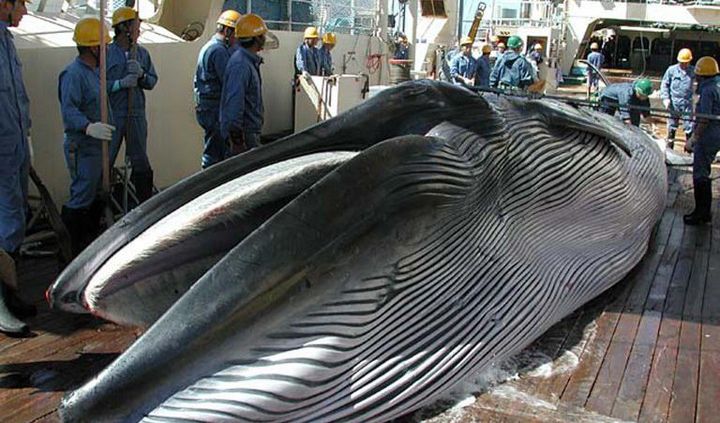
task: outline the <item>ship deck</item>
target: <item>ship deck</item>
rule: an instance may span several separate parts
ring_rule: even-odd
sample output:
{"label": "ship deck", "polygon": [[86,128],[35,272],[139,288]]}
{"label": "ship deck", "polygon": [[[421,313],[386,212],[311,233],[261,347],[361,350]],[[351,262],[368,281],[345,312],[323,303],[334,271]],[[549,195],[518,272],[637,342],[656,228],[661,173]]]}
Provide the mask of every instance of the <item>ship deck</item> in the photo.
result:
{"label": "ship deck", "polygon": [[[715,409],[720,398],[720,268],[720,218],[718,208],[719,184],[715,183],[714,226],[697,228],[683,226],[682,215],[692,205],[691,177],[687,170],[671,170],[667,206],[645,257],[632,273],[611,289],[553,327],[519,356],[536,358],[527,365],[520,365],[516,377],[480,388],[465,406],[433,406],[398,421],[429,420],[435,422],[462,421],[504,422],[629,421],[654,422],[709,422],[718,420]],[[99,371],[138,337],[139,333],[87,316],[70,315],[49,310],[43,299],[43,292],[58,273],[55,259],[25,259],[18,268],[25,297],[36,299],[39,315],[29,320],[34,336],[27,338],[0,337],[0,422],[42,422],[58,420],[56,410],[61,397]]]}

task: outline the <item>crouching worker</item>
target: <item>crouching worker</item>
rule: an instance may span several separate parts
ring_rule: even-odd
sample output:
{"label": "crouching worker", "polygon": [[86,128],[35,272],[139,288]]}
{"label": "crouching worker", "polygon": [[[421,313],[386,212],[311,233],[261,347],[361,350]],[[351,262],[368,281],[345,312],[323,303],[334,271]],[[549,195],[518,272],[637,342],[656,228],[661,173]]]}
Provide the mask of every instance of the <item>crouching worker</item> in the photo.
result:
{"label": "crouching worker", "polygon": [[111,140],[115,127],[101,122],[100,109],[100,83],[99,74],[100,44],[100,28],[104,26],[105,38],[109,43],[109,30],[96,18],[84,18],[77,23],[73,39],[77,45],[78,55],[61,73],[59,79],[59,97],[64,127],[64,150],[66,162],[71,177],[70,198],[62,210],[62,217],[71,237],[73,255],[77,255],[99,234],[103,205],[97,194],[102,174],[102,142]]}

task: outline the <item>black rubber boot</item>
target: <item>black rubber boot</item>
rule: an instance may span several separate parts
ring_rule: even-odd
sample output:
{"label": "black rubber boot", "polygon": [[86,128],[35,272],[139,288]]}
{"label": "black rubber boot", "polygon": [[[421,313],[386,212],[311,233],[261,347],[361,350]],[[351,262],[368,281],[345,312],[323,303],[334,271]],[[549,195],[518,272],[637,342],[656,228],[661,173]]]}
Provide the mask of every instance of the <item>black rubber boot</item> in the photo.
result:
{"label": "black rubber boot", "polygon": [[34,305],[27,303],[21,299],[16,291],[3,284],[0,288],[3,292],[5,303],[10,312],[21,318],[33,317],[37,315],[37,309]]}
{"label": "black rubber boot", "polygon": [[668,135],[666,140],[666,144],[667,148],[674,149],[674,143],[676,135],[676,130],[674,129],[669,129],[668,131]]}
{"label": "black rubber boot", "polygon": [[684,223],[691,226],[700,225],[711,222],[712,218],[711,211],[712,193],[711,182],[708,180],[696,180],[694,183],[694,188],[695,208],[693,212],[684,216]]}
{"label": "black rubber boot", "polygon": [[131,177],[131,181],[135,189],[135,192],[138,199],[138,203],[140,204],[150,198],[153,194],[153,172],[150,168],[150,170],[138,172],[133,171]]}
{"label": "black rubber boot", "polygon": [[5,289],[0,289],[0,332],[13,335],[22,335],[29,332],[27,325],[18,319],[9,309],[4,293]]}
{"label": "black rubber boot", "polygon": [[64,223],[71,238],[72,252],[73,257],[76,257],[88,244],[88,231],[93,228],[90,228],[91,224],[90,213],[88,209],[76,209],[63,206],[61,216]]}

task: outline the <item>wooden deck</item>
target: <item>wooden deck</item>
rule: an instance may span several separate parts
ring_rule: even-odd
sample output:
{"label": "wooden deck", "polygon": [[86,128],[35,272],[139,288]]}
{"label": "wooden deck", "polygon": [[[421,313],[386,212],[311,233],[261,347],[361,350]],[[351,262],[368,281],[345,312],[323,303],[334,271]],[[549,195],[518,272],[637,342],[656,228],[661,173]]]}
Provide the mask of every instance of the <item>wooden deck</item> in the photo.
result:
{"label": "wooden deck", "polygon": [[[555,326],[521,355],[546,358],[546,363],[520,368],[519,377],[483,390],[471,404],[463,408],[423,410],[398,421],[414,421],[421,418],[436,422],[456,421],[523,422],[593,422],[616,421],[665,422],[719,422],[720,414],[716,409],[720,403],[720,217],[717,209],[720,184],[715,184],[714,204],[715,226],[696,228],[683,226],[682,215],[692,204],[691,178],[687,172],[672,171],[668,205],[645,258],[630,276],[607,292]],[[50,312],[42,299],[44,290],[56,275],[56,263],[50,259],[34,259],[23,262],[19,269],[26,297],[32,296],[40,308],[39,316],[28,321],[36,336],[18,340],[0,335],[0,422],[58,421],[55,410],[63,393],[74,388],[104,367],[137,337],[137,333],[89,317]]]}

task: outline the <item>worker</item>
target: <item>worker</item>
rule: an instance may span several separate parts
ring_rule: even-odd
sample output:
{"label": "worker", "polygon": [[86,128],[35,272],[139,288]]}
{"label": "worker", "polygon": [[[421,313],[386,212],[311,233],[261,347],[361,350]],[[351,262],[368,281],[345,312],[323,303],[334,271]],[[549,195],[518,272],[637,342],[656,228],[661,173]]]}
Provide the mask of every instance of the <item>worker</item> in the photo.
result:
{"label": "worker", "polygon": [[235,26],[241,15],[236,10],[226,10],[218,17],[215,34],[203,47],[199,53],[194,81],[194,92],[197,121],[204,131],[204,145],[201,163],[203,170],[225,159],[228,153],[226,140],[222,137],[220,129],[220,102],[226,65],[230,57],[230,48],[235,45]]}
{"label": "worker", "polygon": [[278,48],[277,38],[269,32],[263,19],[254,14],[247,14],[238,19],[235,33],[239,47],[228,62],[224,78],[223,89],[221,97],[220,122],[222,136],[230,142],[230,155],[237,154],[260,145],[260,135],[263,125],[264,113],[261,84],[260,66],[263,60],[257,53],[266,48]]}
{"label": "worker", "polygon": [[[693,180],[695,207],[693,212],[684,216],[684,223],[690,225],[698,225],[711,222],[711,213],[712,191],[710,175],[712,162],[720,149],[720,121],[697,117],[697,125],[692,136],[686,146],[686,151],[693,153]],[[696,64],[695,73],[698,84],[699,98],[696,109],[697,114],[713,115],[717,119],[720,113],[720,71],[717,61],[712,57],[707,56],[699,59]]]}
{"label": "worker", "polygon": [[498,57],[503,53],[498,52],[498,47],[500,43],[500,40],[498,36],[493,36],[490,38],[490,42],[491,52],[489,58],[490,60],[491,70],[494,65]]}
{"label": "worker", "polygon": [[476,61],[476,72],[474,81],[476,86],[485,87],[489,87],[490,85],[489,81],[491,70],[492,70],[490,62],[490,55],[492,51],[492,47],[488,44],[484,44],[481,48],[481,55]]}
{"label": "worker", "polygon": [[632,83],[618,83],[607,86],[600,94],[599,99],[601,110],[607,114],[614,115],[619,110],[621,119],[626,123],[639,126],[641,114],[646,117],[650,116],[649,110],[632,109],[627,106],[642,107],[650,108],[649,96],[653,93],[653,89],[651,81],[647,79],[640,79]]}
{"label": "worker", "polygon": [[[592,64],[599,71],[604,62],[604,55],[600,52],[600,48],[597,42],[592,42],[590,46],[591,51],[587,57],[588,63]],[[599,85],[599,75],[593,70],[589,68],[588,75],[588,83],[591,91],[597,92]]]}
{"label": "worker", "polygon": [[15,265],[25,233],[27,194],[28,190],[28,175],[30,163],[29,135],[30,125],[29,101],[23,81],[21,66],[9,27],[17,27],[27,11],[25,1],[21,0],[0,1],[0,76],[4,91],[0,99],[0,152],[0,230],[0,255],[5,263],[0,263],[0,267],[8,270],[7,275],[0,273],[0,307],[7,307],[11,313],[0,313],[0,332],[19,334],[27,331],[27,326],[15,318],[34,315],[36,311],[34,307],[21,301],[17,293]]}
{"label": "worker", "polygon": [[[109,30],[97,17],[83,18],[75,26],[73,39],[77,45],[78,55],[59,75],[59,98],[64,128],[64,150],[66,163],[71,177],[70,198],[62,209],[62,219],[71,237],[73,256],[82,251],[99,234],[101,214],[104,206],[97,194],[103,170],[102,153],[102,141],[112,141],[115,128],[109,124],[101,122],[99,65],[100,61],[100,29],[104,29],[106,42],[110,41]],[[120,87],[129,87],[137,82],[137,74],[131,74],[119,81]]]}
{"label": "worker", "polygon": [[131,180],[139,203],[143,202],[153,195],[153,171],[147,155],[147,141],[148,127],[145,108],[145,90],[152,90],[156,85],[158,78],[149,53],[144,47],[137,45],[140,27],[140,21],[137,11],[129,7],[120,7],[113,13],[112,24],[115,35],[113,42],[107,49],[107,76],[110,105],[115,125],[117,129],[114,133],[111,149],[111,163],[113,165],[124,137],[125,141],[126,154],[132,166]]}
{"label": "worker", "polygon": [[497,45],[497,49],[498,57],[502,56],[505,53],[506,49],[506,44],[503,42],[499,42]]}
{"label": "worker", "polygon": [[298,46],[295,57],[296,74],[320,75],[320,62],[318,52],[316,48],[319,37],[318,31],[316,27],[311,26],[305,29],[303,42]]}
{"label": "worker", "polygon": [[331,52],[334,47],[336,43],[336,35],[331,32],[323,34],[322,41],[322,45],[320,48],[318,53],[320,66],[320,74],[323,76],[329,76],[334,74],[334,70],[333,65]]}
{"label": "worker", "polygon": [[460,43],[460,54],[456,54],[453,58],[450,64],[450,75],[453,82],[457,84],[466,84],[471,86],[474,85],[474,80],[476,72],[476,60],[472,55],[472,46],[474,41],[471,37],[465,36]]}
{"label": "worker", "polygon": [[543,51],[544,49],[541,43],[536,43],[533,48],[533,49],[529,54],[531,60],[535,62],[537,66],[538,66],[543,63]]}
{"label": "worker", "polygon": [[509,50],[504,53],[498,60],[494,66],[490,76],[490,86],[502,89],[509,89],[513,90],[517,89],[524,90],[535,82],[537,78],[530,63],[520,54],[523,44],[522,39],[517,36],[511,36],[508,40],[508,44]]}
{"label": "worker", "polygon": [[693,123],[691,115],[692,110],[693,85],[695,76],[694,68],[690,63],[693,58],[691,49],[684,48],[679,51],[677,58],[677,64],[671,66],[666,70],[661,83],[661,97],[664,107],[670,112],[670,116],[667,121],[667,147],[674,148],[674,142],[679,123],[681,116],[683,119],[683,128],[687,139],[691,138],[693,130]]}
{"label": "worker", "polygon": [[404,34],[400,33],[397,38],[397,42],[394,43],[394,47],[393,58],[397,60],[409,60],[409,44],[407,36]]}

